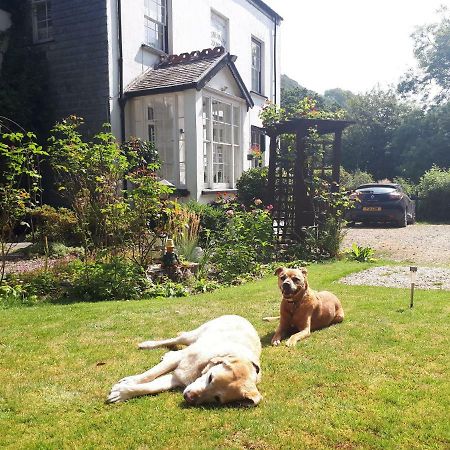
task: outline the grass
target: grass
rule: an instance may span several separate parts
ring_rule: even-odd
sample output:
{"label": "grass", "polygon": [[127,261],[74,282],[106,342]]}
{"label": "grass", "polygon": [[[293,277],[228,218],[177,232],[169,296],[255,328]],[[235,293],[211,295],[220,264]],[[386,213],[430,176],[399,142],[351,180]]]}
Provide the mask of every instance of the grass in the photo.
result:
{"label": "grass", "polygon": [[[0,448],[20,449],[105,448],[132,449],[329,449],[444,449],[450,446],[448,414],[450,407],[449,360],[449,293],[442,291],[416,291],[414,310],[408,309],[409,295],[408,290],[340,285],[334,281],[347,274],[369,266],[354,261],[310,266],[310,282],[315,289],[331,289],[341,297],[347,315],[344,323],[316,333],[293,349],[269,347],[270,338],[276,324],[263,322],[261,317],[276,314],[279,300],[275,277],[190,298],[41,306],[0,310]],[[164,350],[141,352],[134,347],[139,340],[170,336],[183,329],[190,329],[211,318],[226,313],[237,313],[249,318],[258,330],[264,347],[262,357],[263,381],[259,387],[265,398],[258,408],[212,407],[186,407],[179,391],[134,399],[126,403],[109,406],[103,403],[111,385],[123,376],[140,372],[159,361]]]}

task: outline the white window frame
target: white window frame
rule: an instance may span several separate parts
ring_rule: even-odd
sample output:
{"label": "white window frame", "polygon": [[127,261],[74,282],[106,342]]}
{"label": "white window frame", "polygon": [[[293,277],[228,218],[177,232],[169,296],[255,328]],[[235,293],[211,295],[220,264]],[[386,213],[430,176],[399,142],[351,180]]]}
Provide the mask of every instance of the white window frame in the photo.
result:
{"label": "white window frame", "polygon": [[229,45],[229,20],[224,16],[211,8],[210,24],[211,30],[211,46],[212,48],[220,46],[224,47],[228,51],[230,50]]}
{"label": "white window frame", "polygon": [[[51,0],[32,0],[31,3],[32,23],[33,33],[33,43],[40,43],[49,41],[53,39],[52,11],[51,4]],[[37,12],[38,8],[43,6],[45,7],[45,19],[38,22]],[[40,35],[42,31],[45,31],[45,36]]]}
{"label": "white window frame", "polygon": [[[168,0],[144,0],[144,44],[149,47],[154,48],[162,52],[167,52],[167,35],[168,13]],[[152,17],[150,13],[151,9],[147,6],[152,3],[157,9],[162,11],[161,18]],[[161,45],[159,46],[147,39],[150,33],[154,34],[158,34]]]}
{"label": "white window frame", "polygon": [[[202,110],[204,135],[203,139],[204,173],[204,189],[219,190],[234,189],[239,173],[239,162],[242,157],[243,103],[222,97],[211,92],[205,92],[203,96],[203,102],[207,107],[207,111]],[[214,120],[213,115],[213,102],[216,101],[222,103],[230,107],[230,123]],[[223,142],[219,140],[214,140],[214,124],[223,124],[229,127],[230,139],[230,143]],[[219,151],[219,147],[228,147],[228,164],[219,162],[214,160],[215,152]],[[224,174],[229,181],[218,182],[214,179],[218,172],[215,172],[215,167],[222,165]],[[227,167],[227,172],[224,171]]]}
{"label": "white window frame", "polygon": [[[145,139],[154,143],[157,151],[161,151],[158,147],[160,135],[167,135],[165,152],[171,152],[172,159],[172,163],[164,167],[164,155],[160,154],[163,164],[161,168],[161,175],[177,187],[182,188],[186,188],[186,159],[184,129],[184,116],[183,93],[179,94],[164,94],[148,97],[144,104],[145,126]],[[172,126],[172,130],[165,130],[165,133],[161,133],[161,126],[166,126],[161,117],[158,117],[158,107],[167,97],[171,97],[171,101],[173,101],[173,117],[171,118]],[[167,174],[167,166],[171,167],[171,176]]]}
{"label": "white window frame", "polygon": [[[251,39],[251,90],[256,93],[263,94],[263,51],[264,47],[263,42],[253,37]],[[259,49],[259,58],[254,56],[254,46]],[[255,81],[255,75],[256,77],[256,84]]]}

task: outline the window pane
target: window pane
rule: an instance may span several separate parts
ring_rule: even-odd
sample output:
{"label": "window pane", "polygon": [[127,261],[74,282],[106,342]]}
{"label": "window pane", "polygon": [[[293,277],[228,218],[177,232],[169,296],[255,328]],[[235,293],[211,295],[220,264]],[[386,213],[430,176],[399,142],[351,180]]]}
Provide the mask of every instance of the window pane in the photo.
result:
{"label": "window pane", "polygon": [[240,126],[240,108],[238,107],[233,107],[233,125],[238,126]]}
{"label": "window pane", "polygon": [[211,11],[211,45],[213,48],[218,46],[222,46],[228,50],[228,31],[227,20],[215,13]]}
{"label": "window pane", "polygon": [[162,25],[158,24],[147,18],[145,20],[145,43],[149,45],[158,49],[163,50],[164,48],[164,28]]}
{"label": "window pane", "polygon": [[165,0],[159,0],[161,1],[153,0],[144,0],[145,15],[154,20],[165,24],[166,20],[165,21],[166,4]]}
{"label": "window pane", "polygon": [[261,43],[253,39],[251,43],[252,51],[252,59],[251,63],[252,73],[252,90],[257,92],[261,92]]}
{"label": "window pane", "polygon": [[43,0],[41,1],[34,1],[32,4],[33,26],[34,34],[34,38],[37,42],[50,39],[52,36],[52,24],[51,5],[50,1]]}
{"label": "window pane", "polygon": [[167,25],[167,9],[166,0],[144,0],[144,40],[145,44],[164,51],[165,49],[165,29]]}

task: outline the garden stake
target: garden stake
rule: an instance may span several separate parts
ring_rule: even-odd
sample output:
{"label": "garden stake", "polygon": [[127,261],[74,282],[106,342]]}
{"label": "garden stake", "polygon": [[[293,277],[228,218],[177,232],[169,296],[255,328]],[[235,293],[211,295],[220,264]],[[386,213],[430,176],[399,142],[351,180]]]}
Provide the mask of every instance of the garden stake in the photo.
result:
{"label": "garden stake", "polygon": [[411,289],[410,304],[410,308],[414,308],[413,307],[414,289],[415,285],[417,269],[418,268],[414,266],[410,266],[411,280]]}

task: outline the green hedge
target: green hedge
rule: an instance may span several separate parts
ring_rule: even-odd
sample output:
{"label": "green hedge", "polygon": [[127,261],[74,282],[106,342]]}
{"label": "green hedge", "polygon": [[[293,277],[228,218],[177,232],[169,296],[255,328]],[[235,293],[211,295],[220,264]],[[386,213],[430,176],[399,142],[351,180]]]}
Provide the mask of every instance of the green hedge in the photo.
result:
{"label": "green hedge", "polygon": [[450,169],[444,169],[434,166],[421,177],[418,188],[419,196],[418,214],[420,219],[441,222],[450,222]]}

